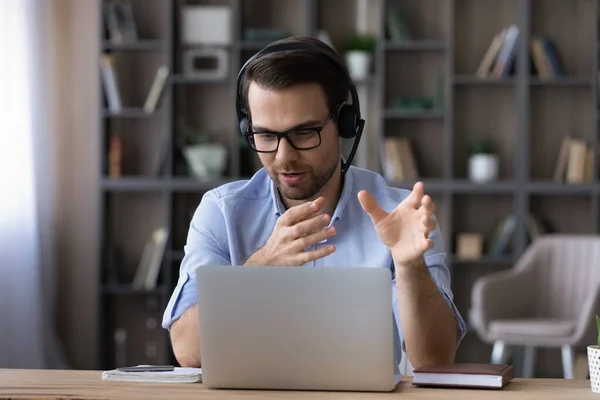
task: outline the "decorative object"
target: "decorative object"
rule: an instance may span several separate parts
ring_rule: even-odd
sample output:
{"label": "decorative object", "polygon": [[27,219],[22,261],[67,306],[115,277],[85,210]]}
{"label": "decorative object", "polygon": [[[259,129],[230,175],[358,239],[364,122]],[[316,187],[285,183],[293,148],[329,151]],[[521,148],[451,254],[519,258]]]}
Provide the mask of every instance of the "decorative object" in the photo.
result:
{"label": "decorative object", "polygon": [[184,156],[189,167],[194,176],[198,179],[204,180],[209,179],[218,179],[222,177],[225,169],[227,157],[227,150],[224,145],[213,140],[211,134],[204,130],[194,130],[186,129],[185,134],[186,144],[183,150]]}
{"label": "decorative object", "polygon": [[186,77],[190,78],[219,80],[220,79],[226,79],[228,73],[229,61],[229,55],[227,50],[218,48],[192,48],[184,50],[183,57],[183,72]]}
{"label": "decorative object", "polygon": [[376,40],[374,36],[366,34],[354,34],[347,39],[346,46],[346,51],[345,58],[349,73],[352,79],[358,81],[365,80],[370,74],[372,59],[372,55],[375,49],[376,44]]}
{"label": "decorative object", "polygon": [[209,45],[226,46],[232,44],[232,10],[230,6],[202,5],[187,5],[182,8],[181,17],[181,23],[182,29],[181,40],[184,45]]}
{"label": "decorative object", "polygon": [[481,257],[483,250],[483,235],[480,233],[460,233],[457,237],[457,256],[464,259],[475,259]]}
{"label": "decorative object", "polygon": [[600,317],[597,315],[595,315],[598,335],[597,344],[587,346],[588,363],[588,367],[590,378],[591,390],[596,393],[600,393]]}
{"label": "decorative object", "polygon": [[490,139],[481,139],[472,143],[471,145],[468,169],[469,177],[472,182],[481,183],[491,182],[497,179],[499,171],[499,156],[495,153],[493,144]]}

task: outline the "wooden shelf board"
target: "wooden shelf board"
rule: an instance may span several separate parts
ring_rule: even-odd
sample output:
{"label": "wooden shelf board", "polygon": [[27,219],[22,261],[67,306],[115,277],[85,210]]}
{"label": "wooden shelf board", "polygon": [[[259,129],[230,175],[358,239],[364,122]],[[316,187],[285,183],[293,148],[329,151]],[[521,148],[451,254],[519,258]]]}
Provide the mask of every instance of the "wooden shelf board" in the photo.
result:
{"label": "wooden shelf board", "polygon": [[517,83],[514,77],[502,78],[480,78],[476,76],[472,75],[456,75],[452,78],[455,85],[471,86],[513,86]]}
{"label": "wooden shelf board", "polygon": [[[497,193],[503,193],[510,194],[516,189],[516,184],[512,181],[500,181],[489,183],[475,183],[462,179],[455,180],[433,179],[420,179],[424,184],[426,191],[444,191],[456,193],[478,194]],[[389,185],[396,187],[411,189],[416,181],[391,181]]]}
{"label": "wooden shelf board", "polygon": [[388,119],[413,119],[436,120],[440,120],[444,118],[444,112],[437,110],[407,110],[393,109],[389,108],[384,110],[384,117]]}
{"label": "wooden shelf board", "polygon": [[180,178],[140,177],[125,177],[121,178],[104,178],[101,184],[103,189],[107,191],[160,191],[164,190],[183,191],[190,191],[194,192],[201,191],[206,191],[226,183],[237,180],[236,178],[217,180],[212,180],[202,181],[197,179],[184,177]]}
{"label": "wooden shelf board", "polygon": [[211,78],[201,78],[189,77],[181,75],[176,74],[171,76],[170,81],[172,84],[179,85],[183,85],[206,84],[226,84],[230,83],[230,79],[226,78],[222,79],[222,78],[217,79]]}
{"label": "wooden shelf board", "polygon": [[163,178],[141,177],[133,177],[111,178],[106,178],[102,179],[101,184],[103,190],[108,191],[154,191],[169,190],[169,180]]}
{"label": "wooden shelf board", "polygon": [[496,264],[501,265],[509,265],[515,262],[513,256],[509,255],[494,256],[484,255],[479,258],[463,258],[456,255],[451,255],[450,259],[453,264],[476,265],[478,264],[483,265],[492,265]]}
{"label": "wooden shelf board", "polygon": [[389,51],[445,51],[447,48],[447,43],[443,40],[426,40],[404,41],[391,41],[387,40],[384,45],[385,49]]}
{"label": "wooden shelf board", "polygon": [[234,178],[224,178],[216,180],[207,180],[205,181],[193,178],[181,177],[179,178],[175,178],[171,179],[169,184],[171,189],[175,191],[204,191],[209,190],[227,183],[235,181],[241,179],[236,177]]}
{"label": "wooden shelf board", "polygon": [[475,183],[465,179],[463,180],[455,180],[450,183],[450,191],[457,193],[506,193],[511,194],[516,188],[516,184],[514,181],[504,180],[486,183]]}
{"label": "wooden shelf board", "polygon": [[141,108],[124,108],[118,112],[113,112],[108,109],[104,109],[102,113],[104,117],[111,118],[155,118],[162,117],[162,113],[159,111],[152,113],[147,113]]}
{"label": "wooden shelf board", "polygon": [[166,50],[167,46],[166,41],[160,40],[144,39],[146,40],[140,40],[136,42],[117,44],[112,43],[109,41],[104,41],[102,44],[102,50],[125,51],[162,51]]}
{"label": "wooden shelf board", "polygon": [[593,83],[592,78],[572,76],[568,76],[566,77],[561,77],[549,79],[541,79],[537,77],[531,77],[530,82],[532,86],[555,87],[553,86],[562,87],[591,87]]}
{"label": "wooden shelf board", "polygon": [[550,180],[543,181],[532,181],[527,184],[527,189],[530,194],[586,194],[597,193],[599,189],[598,184],[590,183],[573,184],[569,183],[561,183]]}

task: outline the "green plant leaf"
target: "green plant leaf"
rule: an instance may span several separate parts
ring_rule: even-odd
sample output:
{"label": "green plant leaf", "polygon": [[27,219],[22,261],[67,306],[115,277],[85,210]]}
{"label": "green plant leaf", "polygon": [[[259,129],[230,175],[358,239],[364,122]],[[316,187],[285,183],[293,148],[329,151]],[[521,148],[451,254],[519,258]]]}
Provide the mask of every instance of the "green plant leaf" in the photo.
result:
{"label": "green plant leaf", "polygon": [[375,36],[366,34],[352,34],[346,41],[346,50],[349,51],[357,50],[360,51],[374,52],[376,45],[376,40]]}
{"label": "green plant leaf", "polygon": [[597,314],[596,317],[597,328],[598,336],[598,346],[600,346],[600,318]]}
{"label": "green plant leaf", "polygon": [[470,155],[481,154],[494,154],[494,147],[492,139],[480,139],[472,142],[469,149]]}

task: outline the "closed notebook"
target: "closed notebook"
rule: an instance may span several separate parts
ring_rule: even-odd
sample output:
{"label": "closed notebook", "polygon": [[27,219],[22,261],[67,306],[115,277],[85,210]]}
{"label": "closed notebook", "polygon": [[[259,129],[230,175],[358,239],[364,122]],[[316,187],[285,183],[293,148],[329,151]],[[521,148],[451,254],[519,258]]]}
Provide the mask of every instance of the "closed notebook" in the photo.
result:
{"label": "closed notebook", "polygon": [[151,372],[153,371],[135,372],[124,372],[117,369],[113,370],[105,371],[102,374],[102,379],[109,381],[145,382],[160,383],[192,383],[201,382],[202,375],[201,368],[185,368],[175,367],[173,371]]}
{"label": "closed notebook", "polygon": [[502,388],[514,378],[514,369],[512,365],[500,364],[454,363],[456,364],[438,365],[429,365],[418,368],[413,371],[413,383],[417,385],[430,386],[459,387],[486,388]]}

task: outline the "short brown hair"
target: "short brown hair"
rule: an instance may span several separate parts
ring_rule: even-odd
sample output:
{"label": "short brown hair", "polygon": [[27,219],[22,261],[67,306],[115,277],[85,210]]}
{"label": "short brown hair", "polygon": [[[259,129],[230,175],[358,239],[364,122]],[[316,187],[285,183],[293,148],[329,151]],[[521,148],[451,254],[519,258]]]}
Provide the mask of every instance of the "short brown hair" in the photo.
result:
{"label": "short brown hair", "polygon": [[[331,113],[341,104],[347,101],[350,89],[347,76],[334,62],[325,56],[300,50],[289,50],[265,55],[249,63],[244,71],[242,87],[242,103],[245,112],[251,119],[248,101],[248,90],[251,82],[255,82],[262,87],[270,90],[287,88],[297,84],[310,83],[316,83],[320,85],[326,95],[328,108]],[[291,37],[280,40],[274,43],[309,43],[331,53],[335,56],[339,57],[338,53],[321,41],[310,37]]]}

